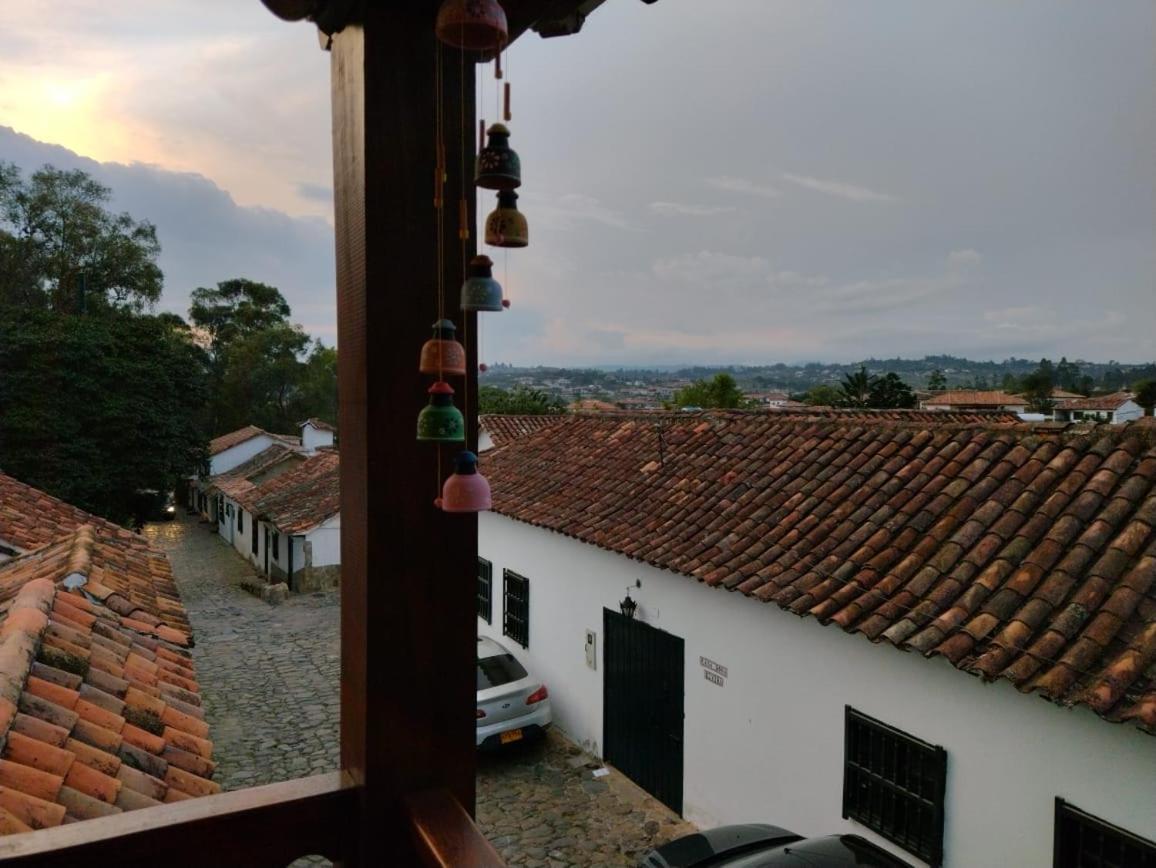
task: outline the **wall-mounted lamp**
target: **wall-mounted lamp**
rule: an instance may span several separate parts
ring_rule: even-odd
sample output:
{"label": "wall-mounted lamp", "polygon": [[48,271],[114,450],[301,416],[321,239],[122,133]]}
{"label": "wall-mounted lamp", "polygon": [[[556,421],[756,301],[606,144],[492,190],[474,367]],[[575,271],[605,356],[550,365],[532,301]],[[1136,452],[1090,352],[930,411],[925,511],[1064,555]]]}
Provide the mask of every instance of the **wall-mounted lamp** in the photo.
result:
{"label": "wall-mounted lamp", "polygon": [[620,609],[622,614],[629,619],[633,619],[637,609],[637,603],[631,597],[629,591],[627,591],[627,595],[620,603]]}

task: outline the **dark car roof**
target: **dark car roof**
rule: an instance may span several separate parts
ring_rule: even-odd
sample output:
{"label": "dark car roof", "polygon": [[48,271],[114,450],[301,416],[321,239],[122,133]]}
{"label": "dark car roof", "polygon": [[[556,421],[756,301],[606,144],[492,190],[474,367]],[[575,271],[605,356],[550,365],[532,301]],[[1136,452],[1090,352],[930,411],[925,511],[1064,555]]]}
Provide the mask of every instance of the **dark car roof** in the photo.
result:
{"label": "dark car roof", "polygon": [[806,839],[778,827],[755,824],[722,827],[683,837],[652,851],[643,859],[642,868],[764,868],[885,868],[912,868],[909,864],[857,835],[837,835]]}

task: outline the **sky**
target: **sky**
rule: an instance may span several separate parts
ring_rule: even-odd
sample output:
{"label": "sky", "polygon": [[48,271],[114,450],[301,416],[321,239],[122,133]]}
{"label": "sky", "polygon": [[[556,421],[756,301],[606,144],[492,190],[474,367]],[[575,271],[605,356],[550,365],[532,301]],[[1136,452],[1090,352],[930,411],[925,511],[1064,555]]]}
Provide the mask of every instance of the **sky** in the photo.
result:
{"label": "sky", "polygon": [[[508,52],[507,71],[513,90],[512,140],[524,164],[520,206],[530,222],[530,248],[492,252],[513,307],[484,317],[483,359],[518,364],[752,364],[950,353],[983,359],[1045,356],[1138,362],[1156,359],[1156,9],[1151,0],[1021,0],[875,0],[868,2],[809,0],[607,0],[576,37],[546,40],[527,33]],[[44,163],[85,168],[114,189],[116,207],[157,223],[167,284],[161,308],[184,313],[191,289],[239,275],[279,285],[305,328],[328,343],[335,342],[328,61],[309,25],[279,22],[256,0],[34,0],[0,7],[0,157],[29,171]],[[495,118],[496,82],[483,67],[481,117]]]}

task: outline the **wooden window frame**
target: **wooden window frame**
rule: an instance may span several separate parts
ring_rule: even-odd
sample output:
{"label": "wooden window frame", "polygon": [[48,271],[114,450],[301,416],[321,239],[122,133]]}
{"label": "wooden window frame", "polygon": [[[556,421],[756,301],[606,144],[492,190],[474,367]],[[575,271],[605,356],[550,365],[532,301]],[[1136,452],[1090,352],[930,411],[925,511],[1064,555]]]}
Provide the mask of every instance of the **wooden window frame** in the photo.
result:
{"label": "wooden window frame", "polygon": [[[943,861],[944,814],[947,765],[947,751],[940,746],[933,745],[846,705],[845,710],[842,816],[860,823],[886,839],[937,868]],[[857,750],[858,742],[866,733],[881,746],[862,762],[862,752]],[[916,819],[916,832],[912,832],[910,819],[913,812],[918,817],[921,812],[931,812],[927,822],[927,834],[923,834]],[[909,785],[913,782],[912,763],[921,765],[914,773],[915,788]],[[866,806],[863,799],[866,791],[874,804]],[[907,763],[899,768],[901,752]],[[900,811],[905,822],[899,823]]]}
{"label": "wooden window frame", "polygon": [[[1095,864],[1107,868],[1156,868],[1156,843],[1086,812],[1058,796],[1055,800],[1053,853],[1053,868],[1075,868],[1082,864]],[[1128,851],[1124,861],[1104,861],[1102,841],[1094,862],[1086,863],[1080,861],[1085,844],[1084,837],[1087,832],[1116,841],[1121,857]]]}
{"label": "wooden window frame", "polygon": [[[530,579],[512,570],[503,569],[503,634],[519,644],[525,649],[529,648],[530,634]],[[511,593],[511,579],[514,585],[521,593]]]}
{"label": "wooden window frame", "polygon": [[493,567],[492,562],[479,556],[478,563],[477,613],[487,624],[492,625],[493,621]]}

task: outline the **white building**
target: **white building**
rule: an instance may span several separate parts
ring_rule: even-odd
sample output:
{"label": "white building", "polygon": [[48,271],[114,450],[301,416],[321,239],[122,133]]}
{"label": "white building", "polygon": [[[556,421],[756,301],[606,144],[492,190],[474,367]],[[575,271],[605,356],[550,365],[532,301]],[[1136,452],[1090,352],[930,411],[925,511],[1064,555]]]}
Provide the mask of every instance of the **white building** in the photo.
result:
{"label": "white building", "polygon": [[[1106,836],[1153,838],[1156,816],[1156,627],[1150,590],[1156,577],[1156,447],[1128,427],[1095,438],[919,420],[864,423],[713,413],[667,419],[661,456],[653,425],[605,417],[577,417],[494,450],[482,464],[494,490],[495,510],[479,520],[479,631],[500,640],[549,685],[557,726],[700,825],[766,821],[804,835],[857,832],[917,865],[969,866],[1049,866],[1055,844],[1069,857],[1072,824],[1107,823]],[[871,816],[870,799],[886,793],[890,814]],[[898,752],[883,756],[864,749],[868,736]],[[621,614],[626,596],[638,606],[633,620]]]}
{"label": "white building", "polygon": [[315,418],[311,418],[299,424],[301,431],[301,445],[305,451],[311,453],[320,448],[326,448],[335,446],[336,427],[322,420]]}
{"label": "white building", "polygon": [[1009,394],[999,390],[949,390],[936,392],[932,397],[920,402],[920,409],[947,411],[1004,411],[1023,414],[1027,409],[1027,402],[1022,396]]}
{"label": "white building", "polygon": [[1143,414],[1143,408],[1134,401],[1131,394],[1122,392],[1108,395],[1064,400],[1057,404],[1053,414],[1056,421],[1070,422],[1087,421],[1106,422],[1112,424],[1121,424],[1141,418]]}
{"label": "white building", "polygon": [[287,435],[272,434],[254,426],[250,425],[211,440],[209,448],[209,463],[206,476],[190,478],[189,495],[189,507],[215,522],[218,518],[214,503],[207,493],[212,478],[229,472],[253,458],[270,446],[276,444],[300,447],[300,439]]}

